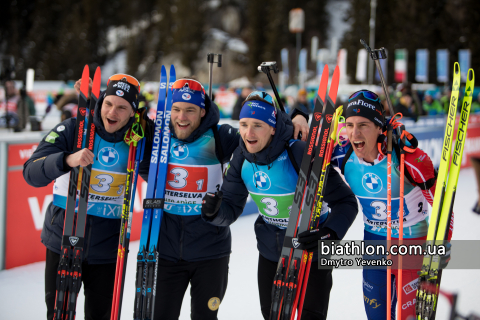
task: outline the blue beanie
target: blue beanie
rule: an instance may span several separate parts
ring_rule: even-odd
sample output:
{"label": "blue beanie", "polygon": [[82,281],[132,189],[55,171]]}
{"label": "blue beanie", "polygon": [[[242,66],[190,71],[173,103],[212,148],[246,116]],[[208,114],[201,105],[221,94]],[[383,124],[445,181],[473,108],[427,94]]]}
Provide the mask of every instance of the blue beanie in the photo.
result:
{"label": "blue beanie", "polygon": [[194,90],[188,87],[189,86],[184,86],[184,87],[177,89],[172,89],[173,91],[172,99],[172,103],[179,102],[185,102],[193,104],[198,106],[201,108],[205,108],[205,95],[203,91]]}
{"label": "blue beanie", "polygon": [[262,121],[266,123],[274,128],[276,127],[276,108],[270,104],[259,100],[251,100],[244,103],[239,116],[239,119],[246,118],[254,118]]}

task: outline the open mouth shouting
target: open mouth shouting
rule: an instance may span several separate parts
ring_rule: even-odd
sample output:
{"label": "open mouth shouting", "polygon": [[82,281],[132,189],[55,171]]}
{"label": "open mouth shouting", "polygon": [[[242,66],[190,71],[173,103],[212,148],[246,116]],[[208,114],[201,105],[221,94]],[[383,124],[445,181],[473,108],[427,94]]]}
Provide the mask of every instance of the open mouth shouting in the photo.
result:
{"label": "open mouth shouting", "polygon": [[361,150],[364,148],[365,144],[365,142],[360,140],[358,141],[353,141],[353,144],[356,149],[360,151]]}
{"label": "open mouth shouting", "polygon": [[258,143],[258,140],[250,139],[245,139],[245,140],[249,145],[254,146]]}
{"label": "open mouth shouting", "polygon": [[118,120],[110,119],[112,118],[107,118],[107,121],[109,125],[113,126],[117,124],[118,122]]}

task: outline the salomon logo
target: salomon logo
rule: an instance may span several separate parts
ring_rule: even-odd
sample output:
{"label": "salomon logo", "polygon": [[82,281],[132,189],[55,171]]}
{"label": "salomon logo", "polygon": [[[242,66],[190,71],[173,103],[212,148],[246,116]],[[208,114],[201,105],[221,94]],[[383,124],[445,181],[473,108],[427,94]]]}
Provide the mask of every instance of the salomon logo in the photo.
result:
{"label": "salomon logo", "polygon": [[79,239],[78,237],[70,236],[69,239],[70,244],[73,246],[74,246],[78,243]]}

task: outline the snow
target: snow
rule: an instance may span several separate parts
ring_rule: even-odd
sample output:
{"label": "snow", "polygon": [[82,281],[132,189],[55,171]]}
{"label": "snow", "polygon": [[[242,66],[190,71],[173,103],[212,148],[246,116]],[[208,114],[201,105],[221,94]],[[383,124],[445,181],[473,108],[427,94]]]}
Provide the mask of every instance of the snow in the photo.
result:
{"label": "snow", "polygon": [[[232,226],[233,247],[231,256],[228,288],[218,314],[218,319],[261,319],[257,285],[257,267],[258,255],[253,227],[257,215],[248,215],[237,220]],[[47,313],[44,301],[44,261],[8,270],[0,271],[0,319],[41,318]],[[330,299],[328,319],[366,319],[363,304],[362,280],[361,270],[334,270],[333,275],[334,279]],[[471,208],[477,197],[473,169],[464,169],[460,175],[455,206],[455,225],[454,240],[480,240],[478,229],[480,225],[480,217],[471,212]],[[442,275],[442,290],[459,293],[457,309],[464,316],[473,312],[480,314],[480,305],[477,298],[480,291],[480,270],[446,270]],[[138,249],[138,242],[132,242],[128,265],[122,315],[124,319],[130,318],[133,311],[134,279],[136,253]],[[362,238],[364,229],[360,213],[344,239],[358,240]],[[447,320],[450,310],[446,298],[440,297],[437,320]],[[187,290],[182,308],[180,319],[190,319],[190,292]],[[83,304],[83,288],[78,298],[77,319],[84,319]],[[451,256],[455,257],[455,247]]]}

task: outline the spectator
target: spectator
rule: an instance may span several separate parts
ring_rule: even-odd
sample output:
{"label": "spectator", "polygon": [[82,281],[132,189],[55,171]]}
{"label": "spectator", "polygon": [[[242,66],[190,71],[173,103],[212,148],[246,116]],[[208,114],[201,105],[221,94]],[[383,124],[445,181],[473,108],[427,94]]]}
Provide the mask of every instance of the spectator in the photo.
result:
{"label": "spectator", "polygon": [[415,105],[414,107],[412,96],[408,93],[404,93],[400,98],[397,103],[394,107],[394,111],[397,113],[399,112],[405,117],[409,117],[414,119],[414,121],[417,121],[417,116],[414,112]]}
{"label": "spectator", "polygon": [[249,94],[253,92],[253,87],[249,86],[247,87],[243,87],[241,91],[240,95],[237,100],[234,106],[233,111],[231,117],[232,120],[239,120],[239,117],[243,102],[247,98]]}
{"label": "spectator", "polygon": [[423,106],[424,110],[429,114],[427,115],[432,115],[443,114],[443,108],[441,104],[436,100],[432,97],[431,93],[427,92],[426,92],[424,97]]}
{"label": "spectator", "polygon": [[[9,128],[13,128],[15,132],[19,132],[25,129],[30,114],[29,109],[33,103],[26,93],[26,91],[24,95],[20,95],[19,91],[15,88],[15,83],[13,80],[5,81],[5,100],[0,101],[0,126]],[[33,107],[34,110],[34,104]]]}
{"label": "spectator", "polygon": [[57,101],[55,101],[58,110],[62,111],[62,121],[68,119],[68,114],[70,114],[70,117],[76,117],[77,113],[78,103],[78,95],[74,92],[70,92],[72,93],[66,93],[59,97]]}
{"label": "spectator", "polygon": [[449,85],[445,87],[444,94],[440,99],[440,102],[443,106],[443,112],[448,115],[448,111],[450,103],[451,93],[452,93],[451,89],[451,85]]}
{"label": "spectator", "polygon": [[297,100],[294,105],[292,110],[294,109],[298,109],[303,112],[309,114],[313,112],[312,106],[311,105],[307,99],[307,91],[303,88],[301,88],[298,92],[297,96]]}

